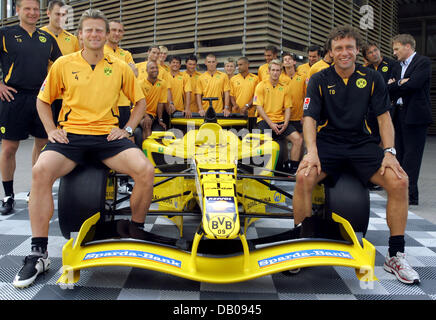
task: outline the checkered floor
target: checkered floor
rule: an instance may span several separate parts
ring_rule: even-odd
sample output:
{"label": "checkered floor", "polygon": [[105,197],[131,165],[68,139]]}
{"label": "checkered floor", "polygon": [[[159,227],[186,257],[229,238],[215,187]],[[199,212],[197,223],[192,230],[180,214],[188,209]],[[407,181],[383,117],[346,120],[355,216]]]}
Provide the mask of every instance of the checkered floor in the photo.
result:
{"label": "checkered floor", "polygon": [[[82,270],[80,280],[73,289],[63,289],[55,284],[61,273],[62,257],[62,247],[66,241],[61,235],[55,211],[50,227],[48,251],[52,262],[50,271],[39,277],[31,287],[23,290],[14,289],[12,280],[21,266],[23,258],[29,253],[31,234],[25,193],[16,194],[16,205],[14,214],[0,217],[0,300],[134,300],[138,299],[157,300],[286,300],[294,299],[303,300],[403,300],[436,300],[436,226],[410,212],[406,233],[406,251],[409,261],[421,277],[421,285],[403,285],[392,275],[384,271],[382,266],[386,252],[389,233],[386,223],[385,206],[387,201],[377,193],[371,193],[371,214],[367,238],[377,249],[375,273],[379,281],[374,283],[373,287],[364,288],[355,276],[354,270],[343,267],[313,267],[304,269],[296,276],[285,276],[280,273],[236,284],[213,284],[196,282],[153,271],[126,267],[110,267]],[[249,230],[247,237],[251,238],[279,232],[291,227],[291,223],[283,225],[283,220],[264,220],[256,222]],[[160,217],[147,217],[146,229],[155,233],[175,237],[178,229],[169,221]],[[196,226],[191,220],[186,219],[185,234]],[[53,189],[56,200],[57,183]]]}

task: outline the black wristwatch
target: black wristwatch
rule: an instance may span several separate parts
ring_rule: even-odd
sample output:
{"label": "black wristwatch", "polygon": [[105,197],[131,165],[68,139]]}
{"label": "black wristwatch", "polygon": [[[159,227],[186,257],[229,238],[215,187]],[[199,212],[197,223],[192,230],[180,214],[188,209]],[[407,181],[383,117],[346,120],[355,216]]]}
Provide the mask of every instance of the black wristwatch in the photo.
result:
{"label": "black wristwatch", "polygon": [[129,134],[129,137],[132,137],[133,135],[133,129],[130,127],[128,126],[123,129]]}

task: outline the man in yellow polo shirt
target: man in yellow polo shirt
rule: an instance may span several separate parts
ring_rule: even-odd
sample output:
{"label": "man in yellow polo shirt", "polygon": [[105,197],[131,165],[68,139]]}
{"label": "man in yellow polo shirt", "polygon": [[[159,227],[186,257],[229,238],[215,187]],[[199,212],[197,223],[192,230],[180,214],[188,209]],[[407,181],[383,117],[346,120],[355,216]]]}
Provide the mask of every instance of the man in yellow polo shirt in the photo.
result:
{"label": "man in yellow polo shirt", "polygon": [[184,74],[180,72],[181,62],[181,58],[178,56],[173,56],[169,58],[170,66],[170,78],[172,97],[175,108],[179,111],[183,112],[186,118],[191,118],[191,112],[190,108],[192,92],[191,81],[190,77],[186,73]]}
{"label": "man in yellow polo shirt", "polygon": [[269,80],[264,80],[257,85],[253,102],[257,109],[258,114],[257,125],[259,129],[265,132],[270,132],[274,140],[286,139],[286,141],[291,142],[292,146],[289,157],[292,165],[291,169],[289,173],[294,175],[298,168],[299,162],[300,152],[302,144],[302,138],[295,128],[289,122],[292,105],[292,99],[287,86],[279,81],[280,75],[282,71],[280,60],[272,60],[269,67],[270,75]]}
{"label": "man in yellow polo shirt", "polygon": [[[136,77],[138,74],[133,58],[130,52],[126,50],[119,47],[119,42],[120,43],[124,35],[124,26],[121,22],[116,20],[109,21],[109,29],[110,31],[108,36],[107,41],[104,47],[104,53],[111,55],[121,60],[126,62],[132,69]],[[125,95],[121,90],[120,95],[118,102],[119,116],[119,127],[123,129],[130,117],[131,107],[131,102]],[[125,194],[130,193],[133,187],[128,181],[128,177],[121,177],[118,181],[119,184],[118,189],[118,194]]]}
{"label": "man in yellow polo shirt", "polygon": [[324,69],[329,67],[333,63],[333,59],[330,52],[331,48],[328,42],[326,42],[323,50],[324,54],[323,58],[311,66],[308,75],[306,82],[307,83],[312,75]]}
{"label": "man in yellow polo shirt", "polygon": [[[224,73],[217,70],[217,60],[215,54],[208,54],[205,60],[207,71],[200,76],[197,85],[196,92],[196,96],[198,111],[201,116],[204,116],[205,112],[209,106],[209,102],[206,101],[202,101],[202,97],[215,97],[219,99],[213,102],[213,107],[216,113],[224,113],[224,116],[229,116],[231,112],[229,104],[230,102],[230,86],[228,76]],[[223,102],[223,95],[224,97],[224,105]]]}
{"label": "man in yellow polo shirt", "polygon": [[[62,53],[62,55],[66,55],[80,50],[78,40],[76,36],[63,29],[62,24],[62,19],[67,15],[66,7],[63,1],[58,0],[54,0],[49,2],[47,9],[47,15],[49,19],[49,24],[40,29],[49,33],[55,38],[58,45]],[[55,122],[58,120],[59,113],[62,106],[62,100],[60,96],[59,98],[54,101],[52,105],[52,110]]]}
{"label": "man in yellow polo shirt", "polygon": [[252,108],[255,89],[259,81],[257,76],[252,73],[249,73],[249,61],[247,57],[242,57],[237,60],[237,64],[239,73],[230,79],[230,97],[232,108],[232,112],[235,113],[247,114],[249,118],[249,128],[250,130],[254,127],[256,119],[255,112],[255,108]]}
{"label": "man in yellow polo shirt", "polygon": [[148,76],[147,79],[141,79],[139,83],[147,102],[146,113],[140,123],[143,130],[142,134],[144,140],[151,134],[151,131],[164,131],[166,128],[162,115],[163,115],[164,104],[167,103],[167,86],[166,81],[158,77],[159,71],[157,63],[151,60],[147,65],[147,72]]}
{"label": "man in yellow polo shirt", "polygon": [[264,52],[264,56],[266,63],[260,66],[258,70],[258,75],[259,81],[262,81],[268,79],[269,75],[269,64],[272,60],[277,59],[278,53],[278,49],[274,46],[270,45],[272,46],[269,46],[265,47]]}
{"label": "man in yellow polo shirt", "polygon": [[[132,69],[136,77],[138,73],[133,58],[130,52],[118,46],[124,35],[124,25],[119,21],[114,20],[109,22],[109,26],[110,30],[107,41],[104,47],[104,53],[111,55],[127,63]],[[119,114],[120,118],[119,123],[120,128],[123,128],[127,122],[130,116],[131,102],[124,94],[123,92],[120,92],[120,97],[118,102]]]}
{"label": "man in yellow polo shirt", "polygon": [[196,89],[198,80],[201,75],[201,73],[196,70],[197,64],[197,58],[195,55],[191,55],[187,57],[185,62],[186,66],[186,70],[181,73],[189,76],[191,83],[192,94],[191,95],[190,109],[191,113],[194,112],[198,112],[198,108],[197,103],[195,96]]}
{"label": "man in yellow polo shirt", "polygon": [[[38,275],[47,271],[50,264],[47,250],[49,228],[54,209],[52,191],[53,183],[59,178],[69,173],[80,163],[84,164],[89,157],[101,161],[112,170],[130,175],[134,179],[135,184],[130,200],[132,215],[131,222],[123,220],[122,235],[138,239],[145,239],[146,233],[142,228],[151,201],[153,191],[154,167],[139,148],[127,138],[139,122],[145,111],[145,98],[132,71],[124,62],[105,54],[103,49],[109,29],[108,21],[101,11],[91,9],[84,12],[79,22],[79,32],[84,42],[84,50],[59,58],[52,66],[46,79],[41,87],[37,102],[38,113],[46,129],[49,141],[32,169],[32,193],[29,204],[29,213],[32,232],[31,247],[31,254],[27,256],[22,267],[13,281],[14,286],[22,288],[31,285],[36,279]],[[135,108],[124,129],[118,128],[118,119],[115,114],[117,110],[117,103],[120,90],[122,90],[130,100],[135,102]],[[62,93],[64,103],[61,112],[63,117],[59,128],[54,125],[50,104]]]}
{"label": "man in yellow polo shirt", "polygon": [[298,73],[303,74],[308,75],[311,67],[313,65],[320,60],[321,56],[321,49],[318,45],[313,45],[308,48],[308,62],[299,66],[298,65],[297,71]]}
{"label": "man in yellow polo shirt", "polygon": [[175,112],[175,109],[172,97],[170,78],[169,70],[164,65],[160,64],[160,50],[161,46],[153,45],[148,49],[147,57],[147,61],[137,64],[136,66],[138,69],[138,80],[147,79],[148,77],[147,70],[147,66],[148,62],[153,61],[157,63],[159,71],[159,78],[166,81],[167,87],[167,103],[164,104],[164,111],[163,118],[166,123],[169,124],[169,115]]}

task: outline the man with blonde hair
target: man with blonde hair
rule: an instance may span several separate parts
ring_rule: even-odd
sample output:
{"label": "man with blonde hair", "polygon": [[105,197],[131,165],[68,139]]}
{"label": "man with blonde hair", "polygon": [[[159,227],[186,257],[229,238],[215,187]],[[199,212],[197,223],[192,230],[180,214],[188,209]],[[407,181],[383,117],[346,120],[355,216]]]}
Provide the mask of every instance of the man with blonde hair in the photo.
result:
{"label": "man with blonde hair", "polygon": [[[69,173],[79,164],[85,164],[89,158],[102,162],[111,169],[131,176],[135,182],[130,201],[132,212],[131,221],[124,221],[118,233],[137,239],[145,239],[145,232],[142,228],[150,204],[153,191],[154,167],[139,148],[129,138],[145,112],[145,101],[144,96],[133,72],[127,64],[112,56],[104,53],[104,47],[109,30],[109,23],[101,11],[89,9],[83,14],[79,22],[79,32],[83,38],[84,50],[59,58],[52,66],[46,79],[40,89],[37,102],[37,109],[48,135],[49,141],[32,169],[32,193],[29,204],[29,214],[32,233],[31,252],[25,259],[22,267],[13,281],[13,286],[21,288],[31,285],[40,274],[48,270],[50,263],[47,252],[49,228],[54,209],[52,190],[53,183],[59,178]],[[135,102],[135,107],[125,128],[118,128],[118,119],[114,114],[121,89],[130,100]],[[62,92],[64,101],[58,128],[53,121],[50,104]]]}
{"label": "man with blonde hair", "polygon": [[291,142],[292,146],[289,157],[293,165],[289,173],[294,174],[298,167],[300,155],[300,151],[302,146],[302,138],[294,126],[289,123],[291,115],[291,108],[293,108],[291,93],[286,83],[280,81],[280,76],[282,72],[282,65],[280,61],[276,59],[269,62],[269,78],[260,82],[256,88],[253,103],[256,106],[258,115],[257,123],[257,127],[263,131],[268,130],[272,130],[272,138],[275,140],[285,140]]}

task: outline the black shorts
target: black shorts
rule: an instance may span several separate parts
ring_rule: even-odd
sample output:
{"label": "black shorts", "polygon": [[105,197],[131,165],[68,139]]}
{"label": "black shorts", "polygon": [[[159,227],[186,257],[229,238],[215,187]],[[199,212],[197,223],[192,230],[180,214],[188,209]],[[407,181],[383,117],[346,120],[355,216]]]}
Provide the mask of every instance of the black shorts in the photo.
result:
{"label": "black shorts", "polygon": [[293,126],[296,130],[297,132],[302,133],[303,131],[303,129],[301,121],[297,120],[298,121],[289,121],[289,124]]}
{"label": "black shorts", "polygon": [[55,151],[63,155],[69,159],[79,164],[93,163],[97,163],[103,160],[119,154],[121,152],[130,148],[139,148],[131,140],[124,138],[119,140],[107,141],[107,135],[83,135],[68,133],[67,136],[69,143],[68,144],[48,142],[46,146],[43,148],[42,152],[49,151],[47,150]]}
{"label": "black shorts", "polygon": [[346,167],[353,171],[364,185],[367,186],[371,177],[375,174],[380,167],[384,157],[384,153],[381,147],[375,142],[355,143],[357,144],[347,143],[336,144],[317,138],[317,144],[318,154],[321,165],[321,170],[328,175],[327,183],[334,185]]}
{"label": "black shorts", "polygon": [[5,101],[0,101],[0,130],[2,139],[18,141],[27,139],[31,135],[37,138],[47,138],[47,135],[43,125],[38,115],[36,107],[36,101],[37,93],[24,93],[19,91],[18,93],[14,94],[14,100],[9,102]]}
{"label": "black shorts", "polygon": [[[265,120],[261,120],[261,121],[257,123],[257,128],[261,130],[264,134],[265,132],[265,130],[270,130],[266,132],[271,132],[273,140],[277,140],[286,139],[286,137],[293,133],[297,129],[290,123],[289,122],[284,132],[283,132],[279,135],[278,135],[273,131],[272,130]],[[279,124],[283,124],[283,122],[279,122],[281,123],[276,123]]]}
{"label": "black shorts", "polygon": [[120,106],[118,107],[119,111],[119,128],[124,128],[130,117],[131,113],[131,107],[129,106]]}

